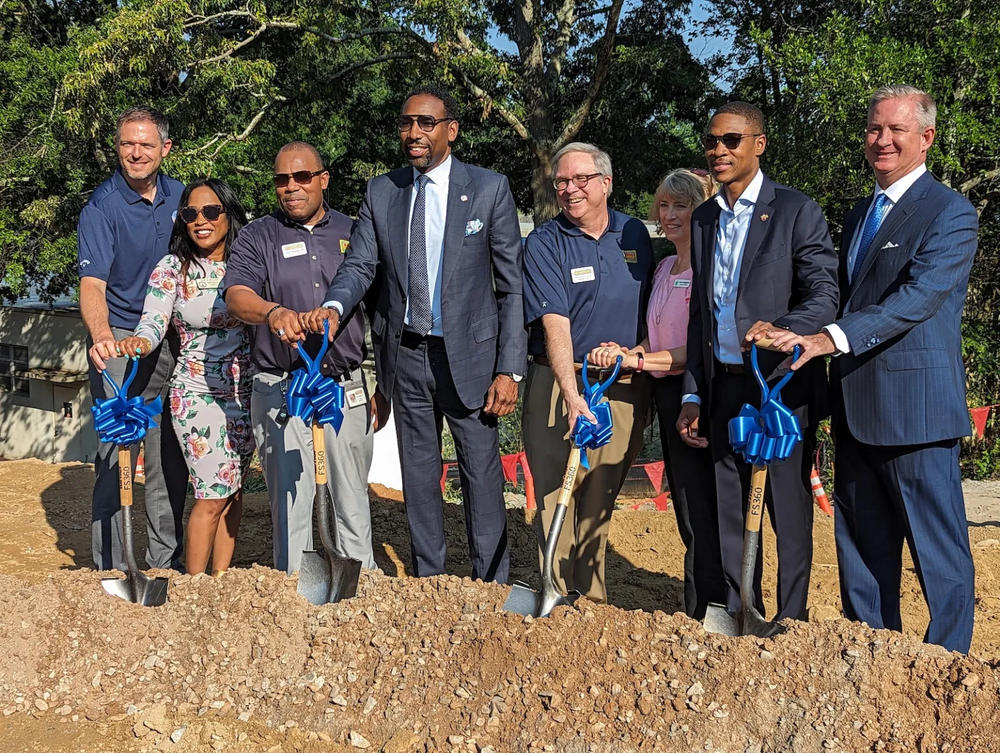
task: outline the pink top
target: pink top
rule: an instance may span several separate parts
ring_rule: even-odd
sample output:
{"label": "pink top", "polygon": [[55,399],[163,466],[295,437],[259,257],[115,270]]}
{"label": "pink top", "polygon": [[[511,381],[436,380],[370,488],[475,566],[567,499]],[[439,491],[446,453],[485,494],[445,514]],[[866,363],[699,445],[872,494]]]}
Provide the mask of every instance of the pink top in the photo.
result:
{"label": "pink top", "polygon": [[[650,352],[669,350],[686,345],[692,278],[692,271],[691,267],[676,275],[670,273],[676,261],[677,256],[670,256],[661,261],[654,274],[651,296],[647,312],[647,320],[649,347]],[[668,372],[649,370],[650,375],[657,377],[684,373],[682,368]]]}

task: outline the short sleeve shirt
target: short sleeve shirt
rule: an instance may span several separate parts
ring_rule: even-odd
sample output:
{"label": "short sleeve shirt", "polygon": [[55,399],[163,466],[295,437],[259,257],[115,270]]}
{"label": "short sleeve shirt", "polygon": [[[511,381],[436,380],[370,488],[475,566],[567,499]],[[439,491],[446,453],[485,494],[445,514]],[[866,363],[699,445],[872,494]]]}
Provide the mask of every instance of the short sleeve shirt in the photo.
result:
{"label": "short sleeve shirt", "polygon": [[[353,221],[345,215],[327,207],[324,217],[310,229],[291,220],[279,211],[253,221],[242,229],[233,245],[223,281],[223,294],[234,285],[246,286],[264,298],[294,311],[306,311],[323,305],[326,291],[342,262],[348,247]],[[322,370],[325,375],[342,375],[359,367],[365,358],[364,323],[359,307],[345,317],[334,341],[324,359]],[[272,334],[266,325],[256,326],[251,357],[257,368],[290,372],[305,365],[297,352]],[[321,345],[321,335],[310,335],[303,346],[310,355],[316,354]]]}
{"label": "short sleeve shirt", "polygon": [[580,362],[590,350],[605,341],[614,341],[629,348],[635,345],[645,337],[645,312],[652,270],[652,251],[648,231],[641,221],[614,210],[609,210],[609,224],[600,239],[594,239],[560,215],[535,229],[526,239],[524,260],[525,320],[530,325],[529,352],[532,356],[545,354],[544,335],[540,319],[545,314],[557,314],[569,318],[575,361]]}
{"label": "short sleeve shirt", "polygon": [[78,226],[78,269],[80,277],[93,277],[105,281],[110,325],[131,330],[138,325],[150,275],[157,262],[167,254],[183,184],[161,173],[157,177],[157,188],[154,200],[150,203],[130,187],[118,169],[112,176],[95,190],[80,215]]}

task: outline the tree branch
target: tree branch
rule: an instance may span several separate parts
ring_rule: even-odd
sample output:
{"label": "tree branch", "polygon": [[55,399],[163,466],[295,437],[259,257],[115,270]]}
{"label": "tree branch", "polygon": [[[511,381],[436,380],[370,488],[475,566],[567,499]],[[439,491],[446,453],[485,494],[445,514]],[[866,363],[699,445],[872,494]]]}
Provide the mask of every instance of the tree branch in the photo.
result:
{"label": "tree branch", "polygon": [[962,183],[959,187],[960,193],[967,196],[967,194],[985,182],[990,182],[1000,177],[1000,168],[996,168],[979,174]]}

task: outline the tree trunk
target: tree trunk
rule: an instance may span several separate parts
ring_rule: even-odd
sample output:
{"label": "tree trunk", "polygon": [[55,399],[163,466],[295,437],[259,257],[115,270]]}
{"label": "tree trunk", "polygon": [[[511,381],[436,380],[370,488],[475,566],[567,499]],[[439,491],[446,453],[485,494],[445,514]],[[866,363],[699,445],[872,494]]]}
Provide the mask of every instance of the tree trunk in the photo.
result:
{"label": "tree trunk", "polygon": [[539,149],[534,156],[531,182],[533,206],[533,221],[536,227],[551,218],[557,215],[559,211],[554,190],[552,186],[552,159],[553,153],[547,149]]}

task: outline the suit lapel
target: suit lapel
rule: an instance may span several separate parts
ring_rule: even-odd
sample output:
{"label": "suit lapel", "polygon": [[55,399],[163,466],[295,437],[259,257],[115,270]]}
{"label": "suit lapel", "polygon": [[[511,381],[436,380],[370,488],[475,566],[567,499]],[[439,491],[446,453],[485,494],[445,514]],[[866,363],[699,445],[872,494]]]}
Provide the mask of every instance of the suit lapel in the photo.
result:
{"label": "suit lapel", "polygon": [[460,258],[463,248],[465,230],[475,198],[469,172],[463,163],[452,157],[442,255],[442,292],[448,289],[449,282],[459,264]]}
{"label": "suit lapel", "polygon": [[756,202],[753,208],[745,244],[743,250],[740,265],[739,283],[737,289],[738,297],[748,277],[754,260],[761,250],[765,236],[770,226],[769,222],[774,215],[774,208],[775,194],[773,182],[765,176]]}
{"label": "suit lapel", "polygon": [[700,221],[701,237],[701,257],[702,281],[706,298],[710,306],[713,299],[714,277],[714,254],[720,209],[714,197],[709,200],[711,204],[709,215]]}
{"label": "suit lapel", "polygon": [[872,240],[871,245],[859,269],[852,280],[851,290],[852,294],[871,269],[884,244],[904,225],[916,209],[919,201],[926,194],[927,186],[923,181],[930,176],[926,174],[907,190],[896,205],[891,210]]}
{"label": "suit lapel", "polygon": [[393,200],[389,203],[387,223],[391,259],[395,270],[395,275],[405,295],[408,284],[408,233],[409,217],[413,183],[412,176],[412,168],[406,168],[409,174],[405,180],[398,184],[396,189],[397,193]]}

